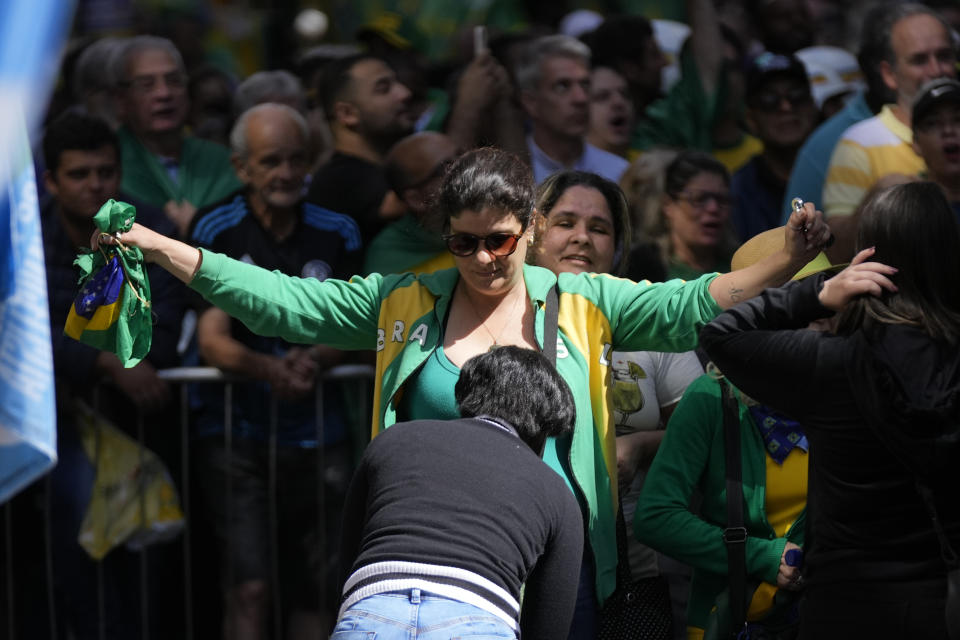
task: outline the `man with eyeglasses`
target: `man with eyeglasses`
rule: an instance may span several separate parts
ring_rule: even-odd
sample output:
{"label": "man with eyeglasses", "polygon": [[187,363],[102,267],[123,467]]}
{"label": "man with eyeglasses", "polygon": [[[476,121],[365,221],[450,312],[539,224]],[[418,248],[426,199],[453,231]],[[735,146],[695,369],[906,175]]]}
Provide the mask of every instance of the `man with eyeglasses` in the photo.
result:
{"label": "man with eyeglasses", "polygon": [[924,177],[937,183],[943,190],[960,223],[960,82],[953,79],[943,78],[931,81],[922,87],[913,106],[913,147],[926,163],[927,171]]}
{"label": "man with eyeglasses", "polygon": [[818,114],[804,65],[794,56],[765,52],[752,59],[747,73],[746,96],[746,122],[752,133],[763,142],[763,151],[755,156],[732,176],[730,190],[734,205],[731,216],[738,238],[741,243],[762,232],[780,225],[781,213],[780,208],[796,155],[803,143],[816,125]]}
{"label": "man with eyeglasses", "polygon": [[857,225],[856,208],[869,190],[883,177],[892,174],[916,175],[924,169],[924,161],[913,148],[911,109],[913,101],[924,83],[936,78],[955,77],[957,57],[949,26],[940,15],[928,7],[917,4],[903,4],[892,8],[875,28],[885,36],[886,45],[879,71],[885,85],[895,96],[895,102],[884,106],[878,115],[853,125],[845,131],[831,158],[823,191],[822,207],[837,241],[826,253],[833,262],[846,261],[852,257]]}
{"label": "man with eyeglasses", "polygon": [[446,170],[458,154],[454,141],[449,137],[438,132],[423,131],[404,138],[391,149],[385,159],[385,173],[388,184],[407,209],[403,217],[387,226],[371,241],[365,256],[364,273],[401,273],[406,271],[425,273],[456,266],[440,236],[442,224],[431,215],[431,208]]}
{"label": "man with eyeglasses", "polygon": [[196,210],[218,201],[241,186],[230,166],[229,151],[223,146],[184,134],[184,126],[188,113],[187,76],[180,53],[168,39],[145,35],[126,39],[112,59],[113,77],[117,79],[116,90],[117,116],[122,125],[118,133],[123,164],[122,189],[149,204],[163,209],[181,235],[185,233]]}

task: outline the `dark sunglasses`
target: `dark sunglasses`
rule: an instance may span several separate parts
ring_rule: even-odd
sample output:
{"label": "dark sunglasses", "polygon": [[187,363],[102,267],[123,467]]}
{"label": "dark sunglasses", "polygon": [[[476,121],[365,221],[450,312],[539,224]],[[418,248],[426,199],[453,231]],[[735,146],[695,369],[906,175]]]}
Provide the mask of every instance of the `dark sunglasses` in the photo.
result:
{"label": "dark sunglasses", "polygon": [[765,112],[772,112],[780,109],[781,101],[785,100],[794,108],[812,101],[812,96],[808,89],[804,87],[794,87],[784,91],[764,90],[755,95],[750,101],[751,106]]}
{"label": "dark sunglasses", "polygon": [[516,250],[519,240],[523,234],[494,233],[483,237],[467,233],[444,234],[443,238],[449,251],[454,255],[460,257],[467,257],[475,254],[479,247],[482,240],[486,251],[496,257],[505,257],[510,255]]}

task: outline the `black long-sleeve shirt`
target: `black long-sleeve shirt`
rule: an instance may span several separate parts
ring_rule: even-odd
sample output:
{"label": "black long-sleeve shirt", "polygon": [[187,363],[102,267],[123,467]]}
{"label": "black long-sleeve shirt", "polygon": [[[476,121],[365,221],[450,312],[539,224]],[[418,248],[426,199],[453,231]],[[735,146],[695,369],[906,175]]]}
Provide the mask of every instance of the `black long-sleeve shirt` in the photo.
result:
{"label": "black long-sleeve shirt", "polygon": [[[810,444],[809,523],[804,573],[808,589],[823,584],[922,581],[940,578],[945,572],[936,535],[915,486],[916,469],[928,469],[932,477],[950,477],[960,462],[955,443],[940,447],[931,440],[920,442],[921,433],[936,425],[956,425],[960,412],[960,356],[957,349],[937,343],[916,326],[875,324],[868,330],[860,329],[849,335],[833,335],[804,329],[811,321],[833,315],[817,298],[824,276],[818,276],[770,290],[721,314],[701,331],[701,344],[723,373],[744,393],[797,419],[805,428]],[[960,514],[951,481],[934,482],[939,514],[956,548],[960,537]],[[902,442],[896,455],[878,434],[878,428],[898,432]],[[904,463],[907,452],[930,459]]]}
{"label": "black long-sleeve shirt", "polygon": [[519,600],[521,584],[526,583],[520,624],[524,640],[561,638],[567,636],[575,599],[582,548],[583,522],[577,502],[559,475],[549,468],[516,434],[481,418],[450,421],[418,421],[396,424],[371,441],[357,469],[345,504],[340,562],[344,581],[359,569],[380,563],[413,563],[464,570],[488,580]]}

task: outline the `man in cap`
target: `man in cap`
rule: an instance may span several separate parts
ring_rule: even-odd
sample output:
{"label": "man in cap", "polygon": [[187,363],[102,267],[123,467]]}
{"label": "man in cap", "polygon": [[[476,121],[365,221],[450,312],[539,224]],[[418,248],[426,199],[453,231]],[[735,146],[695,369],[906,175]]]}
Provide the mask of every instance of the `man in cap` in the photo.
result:
{"label": "man in cap", "polygon": [[935,182],[942,188],[960,222],[960,82],[953,79],[941,78],[925,83],[913,105],[912,127],[913,131],[913,147],[924,160],[927,167],[926,177]]}
{"label": "man in cap", "polygon": [[781,202],[796,154],[807,137],[816,125],[817,113],[805,68],[795,56],[765,52],[752,59],[747,75],[746,100],[746,120],[750,129],[763,143],[763,151],[755,156],[732,176],[730,188],[733,204],[732,219],[740,241],[744,242],[760,232],[779,226]]}
{"label": "man in cap", "polygon": [[880,65],[880,70],[885,86],[897,96],[894,103],[885,105],[878,115],[852,126],[844,133],[831,158],[823,191],[823,208],[837,241],[827,254],[835,261],[849,260],[852,256],[857,221],[851,216],[868,190],[883,176],[895,173],[915,175],[924,169],[924,161],[912,147],[911,106],[921,86],[930,79],[956,76],[956,55],[949,26],[939,15],[923,5],[905,4],[893,8],[879,26],[881,34],[886,34],[887,47]]}

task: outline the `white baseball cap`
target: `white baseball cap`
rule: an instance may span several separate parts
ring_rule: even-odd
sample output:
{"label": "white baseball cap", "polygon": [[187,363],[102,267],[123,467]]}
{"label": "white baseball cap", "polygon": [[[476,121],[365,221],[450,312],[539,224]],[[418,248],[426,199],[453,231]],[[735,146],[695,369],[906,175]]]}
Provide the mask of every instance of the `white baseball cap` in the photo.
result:
{"label": "white baseball cap", "polygon": [[866,83],[855,56],[847,50],[832,46],[813,46],[796,51],[794,55],[804,64],[810,83],[813,97],[818,108],[822,108],[824,102],[835,96],[865,89]]}

